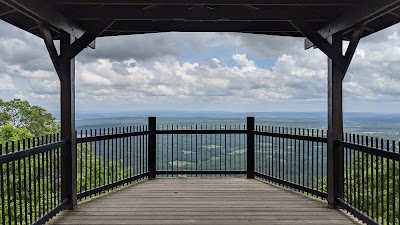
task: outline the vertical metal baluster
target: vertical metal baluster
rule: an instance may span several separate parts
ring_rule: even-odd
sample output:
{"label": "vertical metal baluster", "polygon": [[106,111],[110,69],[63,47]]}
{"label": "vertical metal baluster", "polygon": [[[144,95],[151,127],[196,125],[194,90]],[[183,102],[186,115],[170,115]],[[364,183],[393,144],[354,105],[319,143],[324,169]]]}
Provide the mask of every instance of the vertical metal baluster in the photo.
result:
{"label": "vertical metal baluster", "polygon": [[[205,150],[205,170],[208,171],[212,171],[212,160],[210,161],[210,165],[209,166],[207,161],[208,157],[207,155],[208,153],[208,134],[205,134],[205,147],[206,145]],[[208,126],[206,123],[205,128],[205,130],[208,130]],[[211,158],[212,152],[210,152],[210,158]],[[202,139],[201,142],[202,144]],[[210,166],[210,170],[209,168]],[[203,170],[202,168],[201,170]],[[202,127],[201,128],[202,130]],[[202,159],[202,156],[201,157]]]}
{"label": "vertical metal baluster", "polygon": [[[233,170],[232,167],[232,133],[229,133],[229,154],[230,152],[229,157],[229,163],[230,167],[229,165],[231,171]],[[229,124],[229,130],[232,130],[232,124]],[[236,171],[236,168],[235,169]]]}
{"label": "vertical metal baluster", "polygon": [[[51,208],[50,209],[54,208],[56,205],[53,200],[54,200],[54,192],[53,194],[54,187],[54,183],[53,166],[53,151],[55,151],[55,149],[52,149],[49,153],[49,157],[50,159],[48,160],[49,166],[49,173],[48,177],[50,177],[50,188],[49,186],[51,196],[50,197],[50,204]],[[50,143],[54,143],[56,142],[53,137],[54,137],[54,135],[50,135],[49,139]],[[25,212],[27,212],[26,210]]]}
{"label": "vertical metal baluster", "polygon": [[[360,171],[360,151],[357,151],[357,195],[357,205],[359,210],[361,207],[361,189],[360,184],[361,186],[360,176],[361,178]],[[360,138],[358,134],[356,137],[357,138],[352,140],[356,141],[356,144],[359,144],[360,142]]]}
{"label": "vertical metal baluster", "polygon": [[[384,206],[383,202],[384,204],[384,160],[382,156],[380,157],[381,159],[381,221],[383,225],[384,221],[384,213],[385,211]],[[384,141],[385,140],[381,139],[381,149],[385,149],[384,146]]]}
{"label": "vertical metal baluster", "polygon": [[[274,171],[274,159],[275,161],[274,154],[274,136],[271,136],[271,155],[272,153],[271,160],[271,169],[272,169],[271,173],[273,177],[276,177]],[[272,128],[272,132],[274,132],[274,128],[272,125],[271,130]]]}
{"label": "vertical metal baluster", "polygon": [[[83,143],[80,143],[80,163],[81,164],[77,165],[78,173],[80,172],[80,178],[79,178],[80,180],[79,193],[82,193],[83,191],[83,166],[82,168],[83,162]],[[81,129],[80,133],[80,137],[83,137],[83,132]]]}
{"label": "vertical metal baluster", "polygon": [[[17,198],[16,181],[16,174],[15,169],[16,165],[15,161],[13,161],[11,162],[12,176],[12,183],[13,197],[12,202],[10,198],[10,200],[13,204],[14,214],[13,220],[17,225],[17,219],[18,221],[17,214]],[[11,151],[12,153],[15,152],[15,143],[13,140],[11,143]]]}
{"label": "vertical metal baluster", "polygon": [[[380,217],[379,216],[379,194],[378,190],[379,180],[379,173],[378,160],[378,156],[375,156],[375,170],[376,174],[375,175],[376,179],[375,182],[376,200],[376,204],[375,208],[376,212],[376,218]],[[375,147],[378,148],[378,138],[376,138],[375,141]],[[378,220],[380,219],[377,219],[378,223],[379,222]]]}
{"label": "vertical metal baluster", "polygon": [[[297,174],[297,184],[300,184],[301,178],[301,170],[300,159],[301,161],[300,152],[300,142],[299,138],[297,141],[295,138],[294,142],[295,152],[295,169],[294,169]],[[294,128],[295,135],[300,135],[300,128]]]}
{"label": "vertical metal baluster", "polygon": [[[120,180],[119,171],[118,173],[119,166],[121,155],[121,151],[120,138],[115,138],[115,172],[115,181],[119,181]],[[121,128],[115,127],[115,130],[116,134],[120,134],[121,132]]]}
{"label": "vertical metal baluster", "polygon": [[[168,172],[169,170],[169,134],[166,134],[166,166]],[[168,126],[169,127],[167,124],[166,129],[169,130]],[[166,175],[169,176],[169,174]]]}
{"label": "vertical metal baluster", "polygon": [[[191,164],[188,164],[188,151],[189,153],[188,148],[188,136],[190,135],[186,134],[185,137],[185,150],[186,166],[186,171],[190,171],[189,170],[188,166]],[[188,126],[186,123],[185,128],[186,132],[188,130]]]}
{"label": "vertical metal baluster", "polygon": [[[316,153],[316,180],[317,178],[316,183],[316,190],[320,190],[319,187],[319,182],[320,178],[319,177],[319,153],[320,149],[319,148],[320,142],[315,143],[317,144]],[[320,137],[319,134],[319,129],[317,129],[316,132],[316,136],[319,137]]]}
{"label": "vertical metal baluster", "polygon": [[[34,219],[35,221],[38,217],[38,202],[39,202],[37,198],[37,190],[36,173],[37,169],[36,164],[36,155],[33,155],[34,160],[33,171],[33,177],[34,195],[34,210],[35,214]],[[36,139],[34,138],[32,138],[32,147],[36,147]]]}
{"label": "vertical metal baluster", "polygon": [[[93,173],[94,179],[94,188],[100,187],[97,184],[98,172],[97,168],[98,158],[100,159],[100,151],[98,155],[97,153],[97,141],[95,141],[94,144],[94,152],[93,150],[94,158],[94,175]],[[95,129],[94,132],[94,136],[97,137],[97,129]]]}
{"label": "vertical metal baluster", "polygon": [[[321,148],[321,177],[325,176],[324,175],[324,168],[326,167],[324,163],[324,144],[326,143],[322,143]],[[324,130],[321,130],[321,137],[324,137]],[[323,188],[322,186],[321,189]]]}
{"label": "vertical metal baluster", "polygon": [[[19,159],[17,163],[18,179],[19,179],[18,183],[19,203],[19,214],[20,224],[23,224],[23,213],[22,208],[23,210],[22,201],[22,190],[23,192],[22,185],[22,181],[21,172],[22,174],[21,167],[21,159]],[[21,143],[19,139],[17,142],[17,150],[18,152],[21,151]],[[15,180],[15,177],[14,178]]]}
{"label": "vertical metal baluster", "polygon": [[[84,183],[84,190],[82,191],[87,191],[88,189],[87,181],[88,177],[88,148],[89,142],[85,142],[85,151],[84,149],[85,153],[84,155],[85,157],[85,167],[81,169],[83,170],[84,168],[85,172],[85,176],[84,179],[81,180],[82,183]],[[85,130],[85,137],[88,137],[88,130]],[[82,150],[83,152],[83,149]],[[85,198],[86,200],[86,197]]]}
{"label": "vertical metal baluster", "polygon": [[[179,134],[177,134],[176,137],[176,162],[177,160],[176,165],[176,171],[177,171],[181,170],[179,168],[179,163],[180,159],[179,158],[180,154],[179,141]],[[179,130],[179,125],[176,125],[176,130]]]}
{"label": "vertical metal baluster", "polygon": [[[289,168],[290,168],[289,174],[290,178],[290,182],[291,182],[295,183],[294,179],[293,170],[294,166],[294,162],[295,160],[293,158],[295,155],[293,151],[294,150],[293,145],[293,138],[290,138],[290,164]],[[293,130],[294,129],[290,128],[290,134],[293,135]]]}
{"label": "vertical metal baluster", "polygon": [[[353,169],[352,167],[353,172],[352,177],[354,178],[353,181],[353,192],[352,197],[353,195],[353,201],[352,205],[356,206],[357,204],[357,189],[356,185],[357,173],[356,163],[357,151],[354,149],[352,150],[353,154],[352,153],[354,160],[353,158],[352,163]],[[355,136],[351,134],[349,134],[349,142],[351,143],[355,143]]]}
{"label": "vertical metal baluster", "polygon": [[[224,170],[227,171],[227,149],[226,151],[227,147],[227,135],[225,131],[224,138],[225,136],[224,141],[225,139],[224,143],[225,147],[224,148],[224,161],[225,165]],[[224,128],[226,132],[227,128],[226,124],[225,123]],[[225,178],[227,176],[226,172],[225,174]]]}
{"label": "vertical metal baluster", "polygon": [[[306,141],[302,140],[302,185],[305,186],[305,142]],[[304,128],[302,129],[303,133],[302,135],[305,136],[305,130]]]}
{"label": "vertical metal baluster", "polygon": [[[198,170],[198,152],[199,152],[197,148],[198,144],[197,143],[198,138],[197,140],[197,132],[196,135],[196,173]],[[203,170],[203,151],[201,151],[200,154],[200,168],[202,172]],[[200,146],[202,143],[202,141],[200,140]],[[196,132],[197,130],[197,124],[196,126]],[[200,138],[201,139],[202,135],[200,135]],[[201,130],[201,127],[200,128]],[[196,175],[197,177],[197,174]]]}
{"label": "vertical metal baluster", "polygon": [[[115,175],[114,170],[115,170],[114,167],[114,140],[113,138],[109,138],[111,139],[111,147],[109,144],[109,148],[111,148],[111,167],[110,171],[111,175],[111,182],[108,183],[111,183],[109,184],[114,183],[114,173]],[[114,135],[114,128],[111,128],[111,135]]]}
{"label": "vertical metal baluster", "polygon": [[[309,146],[310,142],[311,141],[307,140],[307,156],[306,160],[307,164],[307,169],[306,173],[307,177],[307,187],[310,187],[309,181],[310,179],[310,151]],[[311,130],[307,129],[307,137],[310,137],[310,131]]]}
{"label": "vertical metal baluster", "polygon": [[[372,218],[376,218],[374,216],[374,189],[373,191],[374,183],[374,168],[373,164],[374,166],[373,160],[374,162],[374,157],[375,156],[371,155],[370,167],[371,173],[371,191],[371,203],[370,208],[372,209],[367,211],[371,211],[372,217]],[[373,137],[370,137],[369,140],[369,146],[372,147],[373,147]]]}
{"label": "vertical metal baluster", "polygon": [[[387,193],[386,200],[387,206],[386,210],[387,214],[387,219],[386,217],[387,224],[390,224],[390,215],[389,217],[390,209],[390,202],[389,197],[391,193],[389,193],[390,186],[389,181],[390,177],[389,176],[389,169],[390,171],[389,164],[389,160],[390,159],[386,158],[386,173],[387,177],[386,182],[387,183],[386,192]],[[386,145],[386,150],[389,151],[390,151],[390,142],[388,139]],[[394,170],[393,172],[395,172]]]}
{"label": "vertical metal baluster", "polygon": [[[361,165],[362,181],[361,185],[362,191],[362,208],[364,209],[365,207],[365,203],[366,202],[368,202],[368,198],[365,202],[365,167],[364,166],[365,161],[364,157],[365,153],[362,152],[361,155]],[[356,141],[360,142],[357,144],[363,145],[364,141],[364,136],[361,135],[361,142],[358,141],[360,141],[359,139]],[[366,210],[362,210],[364,211]],[[368,211],[367,212],[368,214]]]}
{"label": "vertical metal baluster", "polygon": [[[11,225],[12,218],[11,215],[11,198],[10,181],[10,169],[8,161],[6,164],[6,181],[7,185],[5,186],[7,191],[7,207],[8,219],[9,225]],[[7,141],[5,144],[5,154],[7,155],[9,152],[9,144]],[[35,216],[36,218],[36,215]]]}
{"label": "vertical metal baluster", "polygon": [[[86,152],[87,156],[89,160],[89,172],[88,170],[89,174],[89,189],[87,190],[91,190],[92,188],[92,158],[93,150],[91,149],[93,145],[93,142],[90,142],[90,143],[87,149],[89,150],[87,151]],[[90,137],[93,137],[93,131],[94,130],[90,129]],[[89,198],[92,196],[88,196]]]}
{"label": "vertical metal baluster", "polygon": [[[110,140],[111,139],[107,138],[107,145],[106,143],[107,147],[107,184],[110,184],[110,174],[111,170],[110,165]],[[111,135],[110,134],[110,128],[107,128],[107,136]]]}
{"label": "vertical metal baluster", "polygon": [[[237,149],[234,154],[234,166],[235,170],[241,170],[237,168]],[[234,139],[234,145],[236,148],[236,134],[233,135]],[[236,130],[236,124],[234,124],[234,130]]]}
{"label": "vertical metal baluster", "polygon": [[[144,173],[148,172],[147,165],[147,145],[146,143],[147,139],[147,135],[142,135],[142,159],[143,171],[142,169],[143,173]],[[147,126],[148,125],[143,125],[142,127],[142,131],[148,131]]]}
{"label": "vertical metal baluster", "polygon": [[[190,152],[191,165],[190,163],[191,167],[191,171],[193,171],[193,154],[194,156],[193,151],[193,134],[190,134],[190,150],[191,154]],[[190,130],[193,131],[193,126],[191,123]]]}
{"label": "vertical metal baluster", "polygon": [[[214,134],[214,156],[216,159],[217,153],[217,136],[218,135]],[[217,162],[215,159],[214,169],[214,171],[217,171]],[[214,126],[214,130],[217,130],[217,128],[215,124]]]}
{"label": "vertical metal baluster", "polygon": [[[277,161],[278,165],[278,178],[281,179],[282,179],[281,174],[281,139],[282,138],[278,137],[278,163]],[[278,133],[281,134],[281,127],[278,127]]]}
{"label": "vertical metal baluster", "polygon": [[[121,181],[122,180],[126,178],[125,173],[125,165],[127,157],[125,154],[125,137],[121,137],[122,141],[121,139],[122,144],[121,146],[122,150],[121,165],[122,169],[121,167],[122,173],[122,177]],[[125,127],[122,127],[122,134],[125,134]]]}
{"label": "vertical metal baluster", "polygon": [[[33,157],[31,155],[28,159],[29,163],[28,166],[29,164],[28,172],[29,170],[29,196],[33,196],[32,189],[32,177],[33,175],[31,167],[31,162]],[[34,222],[33,221],[33,203],[35,200],[35,198],[31,199],[30,200],[30,211],[29,209],[30,215],[30,223]],[[29,138],[28,137],[27,142],[28,148],[32,147],[31,146],[31,139]]]}
{"label": "vertical metal baluster", "polygon": [[[203,141],[203,134],[200,134],[200,147],[201,145],[200,150],[200,171],[203,171],[204,170],[203,165],[203,147],[202,149],[203,143],[202,145]],[[205,143],[206,148],[205,149],[207,153],[207,134],[205,134],[205,138],[206,144]],[[203,130],[203,126],[201,124],[200,126],[200,130]],[[205,165],[206,168],[204,169],[208,170],[207,165]],[[207,124],[205,128],[207,131]],[[207,156],[205,156],[206,158],[207,161]],[[203,176],[203,174],[200,175]]]}
{"label": "vertical metal baluster", "polygon": [[[311,153],[312,157],[311,164],[312,162],[311,167],[311,188],[314,189],[314,141],[312,141],[311,144]],[[312,135],[310,136],[314,137],[314,129],[312,129],[311,132]]]}
{"label": "vertical metal baluster", "polygon": [[[27,197],[28,195],[27,190],[28,192],[27,181],[27,163],[26,161],[27,159],[29,164],[29,157],[24,157],[23,160],[24,169],[23,167],[24,175],[24,203],[25,214],[24,212],[25,223],[29,223],[28,220],[28,202]],[[23,139],[22,142],[22,149],[25,150],[26,148],[26,139]],[[0,145],[0,155],[2,154],[2,150]],[[3,182],[3,181],[2,177],[0,180]],[[0,171],[1,173],[2,171],[2,170]],[[2,197],[4,197],[3,195]],[[3,211],[4,213],[4,210]]]}
{"label": "vertical metal baluster", "polygon": [[[399,208],[398,206],[398,211],[399,225],[400,223],[400,161],[398,161],[399,171],[398,178],[399,182],[398,183],[398,194],[399,198],[397,199],[399,199],[398,204]],[[400,153],[400,142],[398,142],[398,153]]]}
{"label": "vertical metal baluster", "polygon": [[[172,166],[172,172],[174,171],[174,135],[172,132],[171,142],[172,154],[171,158]],[[174,125],[172,125],[172,131],[174,131]],[[172,177],[174,177],[174,174],[172,173]]]}
{"label": "vertical metal baluster", "polygon": [[[2,184],[1,186],[0,184],[0,194],[1,198],[2,214],[2,223],[0,224],[6,224],[6,216],[5,218],[6,212],[5,207],[5,203],[4,186],[6,185],[3,185],[4,180],[3,173],[3,163],[0,163],[0,180]],[[3,148],[1,142],[0,144],[0,156],[4,155],[3,154]],[[8,174],[8,171],[7,172]]]}
{"label": "vertical metal baluster", "polygon": [[129,138],[129,144],[130,160],[130,177],[133,177],[135,172],[134,169],[134,164],[135,160],[134,151],[134,135],[133,137],[134,129],[133,131],[132,126],[129,126],[129,133],[131,134]]}
{"label": "vertical metal baluster", "polygon": [[[396,224],[396,207],[395,203],[396,199],[396,181],[395,174],[396,162],[393,158],[392,160],[392,167],[394,171],[393,170],[392,177],[392,186],[393,192],[392,205],[393,211],[392,209],[393,215],[392,213],[393,217],[392,223],[395,224]],[[392,143],[392,152],[395,152],[396,150],[396,144],[394,140]],[[399,174],[400,172],[400,167],[399,169]],[[400,194],[398,197],[400,198]],[[399,181],[400,183],[400,178]],[[400,207],[400,204],[399,205]],[[400,220],[400,217],[399,218]]]}
{"label": "vertical metal baluster", "polygon": [[[44,179],[46,182],[46,196],[47,194],[46,199],[46,212],[49,212],[51,208],[50,209],[49,200],[49,159],[48,155],[49,151],[46,151],[45,155],[46,169],[46,176],[45,174]],[[45,138],[46,144],[49,144],[48,134],[47,136],[46,134]]]}
{"label": "vertical metal baluster", "polygon": [[[241,166],[243,166],[242,163],[241,159],[240,154],[245,154],[241,152],[242,148],[241,150],[241,139],[240,134],[238,134],[239,138],[238,138],[239,154],[238,158],[239,162],[238,162],[240,167],[240,171],[241,170],[245,169]],[[241,129],[240,124],[239,124],[238,128],[239,130]]]}
{"label": "vertical metal baluster", "polygon": [[[144,169],[144,136],[143,134],[140,138],[140,155],[141,153],[140,159],[142,160],[141,165],[141,172],[142,170],[141,174],[145,173],[146,171]],[[144,129],[143,125],[141,128],[141,131],[145,130]]]}
{"label": "vertical metal baluster", "polygon": [[[219,146],[220,154],[220,172],[222,171],[222,144],[221,142],[222,136],[221,132],[219,136],[220,137],[219,140],[220,142]],[[221,125],[219,125],[219,130],[221,130]],[[220,177],[222,176],[222,173],[220,173]]]}
{"label": "vertical metal baluster", "polygon": [[[165,171],[163,170],[165,170],[164,167],[164,157],[165,159],[164,152],[164,139],[166,136],[167,135],[163,134],[160,136],[162,137],[161,140],[161,152],[162,150],[161,156],[162,154],[161,159],[161,170]],[[163,124],[161,129],[164,130],[164,126]]]}

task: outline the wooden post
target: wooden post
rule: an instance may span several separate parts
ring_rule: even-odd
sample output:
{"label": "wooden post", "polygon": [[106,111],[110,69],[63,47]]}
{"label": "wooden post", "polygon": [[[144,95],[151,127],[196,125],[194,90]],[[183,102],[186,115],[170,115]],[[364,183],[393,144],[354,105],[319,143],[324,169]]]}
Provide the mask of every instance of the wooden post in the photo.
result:
{"label": "wooden post", "polygon": [[[343,140],[343,107],[342,103],[343,99],[342,94],[342,83],[344,75],[342,70],[334,63],[332,59],[328,59],[328,132],[327,155],[328,170],[327,173],[328,201],[329,207],[333,208],[337,208],[337,199],[343,197],[344,175],[344,158],[343,147],[341,147],[336,143]],[[340,34],[336,34],[327,39],[331,43],[334,50],[342,54],[342,37]]]}
{"label": "wooden post", "polygon": [[148,120],[149,133],[148,144],[148,165],[149,175],[149,179],[155,179],[156,177],[156,128],[157,130],[156,123],[156,117],[149,117]]}
{"label": "wooden post", "polygon": [[255,126],[254,117],[247,117],[247,178],[249,179],[253,179],[255,178],[254,171],[255,167],[254,164],[255,160],[254,149],[254,143],[255,145],[254,138],[254,128]]}
{"label": "wooden post", "polygon": [[[68,209],[75,209],[77,202],[76,171],[76,144],[75,121],[75,58],[70,60],[59,60],[59,71],[61,91],[61,139],[65,141],[65,145],[62,149],[61,158],[62,169],[61,184],[62,199],[68,199]],[[69,48],[74,39],[67,33],[61,31],[60,42],[60,50],[61,54],[68,52],[70,48]]]}

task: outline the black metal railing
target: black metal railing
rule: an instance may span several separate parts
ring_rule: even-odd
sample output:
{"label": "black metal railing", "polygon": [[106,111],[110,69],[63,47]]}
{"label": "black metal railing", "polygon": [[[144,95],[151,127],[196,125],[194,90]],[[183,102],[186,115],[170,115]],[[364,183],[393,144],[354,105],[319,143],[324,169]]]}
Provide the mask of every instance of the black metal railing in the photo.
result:
{"label": "black metal railing", "polygon": [[358,135],[346,134],[343,142],[338,143],[344,150],[345,155],[344,164],[344,190],[343,199],[339,200],[341,206],[368,224],[400,224],[400,154],[399,150],[400,144],[393,141]]}
{"label": "black metal railing", "polygon": [[246,174],[247,161],[246,125],[192,125],[188,126],[180,125],[173,125],[159,126],[156,131],[157,137],[156,153],[157,157],[156,169],[156,173],[161,175],[172,176],[179,174],[183,174],[191,176],[213,176],[217,175],[221,176]]}
{"label": "black metal railing", "polygon": [[[150,117],[148,125],[80,131],[77,134],[77,159],[76,187],[78,199],[85,199],[130,183],[146,178],[184,175],[191,176],[244,176],[261,179],[323,199],[327,198],[328,155],[326,131],[314,129],[289,128],[255,125],[254,118],[248,118],[246,124],[210,125],[157,125],[156,118]],[[62,199],[61,170],[61,147],[68,146],[55,135],[40,137],[0,145],[1,181],[1,224],[42,224],[67,206],[68,199]],[[334,149],[344,152],[343,194],[337,199],[339,205],[363,221],[369,224],[400,224],[400,162],[399,143],[368,137],[346,134],[343,141],[336,141]]]}
{"label": "black metal railing", "polygon": [[77,141],[77,187],[78,199],[87,198],[100,193],[107,191],[116,187],[130,183],[137,180],[145,178],[148,174],[148,166],[147,162],[148,148],[148,130],[146,125],[135,126],[79,131]]}
{"label": "black metal railing", "polygon": [[28,224],[35,223],[42,224],[61,210],[67,204],[67,199],[62,199],[61,194],[61,148],[64,144],[60,139],[58,134],[39,137],[10,142],[0,146],[0,159],[1,169],[0,176],[1,214],[0,218],[1,224]]}
{"label": "black metal railing", "polygon": [[256,126],[255,133],[255,168],[256,176],[292,188],[314,195],[324,198],[328,197],[325,189],[324,191],[324,182],[327,172],[327,139],[323,130],[278,127],[264,126]]}

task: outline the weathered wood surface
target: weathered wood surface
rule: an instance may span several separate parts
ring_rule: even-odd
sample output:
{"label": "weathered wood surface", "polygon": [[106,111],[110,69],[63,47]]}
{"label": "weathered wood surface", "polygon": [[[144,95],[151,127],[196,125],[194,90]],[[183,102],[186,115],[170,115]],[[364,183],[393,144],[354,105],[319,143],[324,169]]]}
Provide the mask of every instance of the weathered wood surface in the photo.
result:
{"label": "weathered wood surface", "polygon": [[166,178],[147,181],[118,190],[103,196],[97,197],[84,203],[79,204],[77,209],[73,211],[65,211],[52,220],[49,224],[234,224],[322,224],[326,225],[333,224],[354,224],[353,220],[339,211],[327,208],[327,203],[291,191],[255,180],[238,178],[207,179],[185,178],[170,179]]}

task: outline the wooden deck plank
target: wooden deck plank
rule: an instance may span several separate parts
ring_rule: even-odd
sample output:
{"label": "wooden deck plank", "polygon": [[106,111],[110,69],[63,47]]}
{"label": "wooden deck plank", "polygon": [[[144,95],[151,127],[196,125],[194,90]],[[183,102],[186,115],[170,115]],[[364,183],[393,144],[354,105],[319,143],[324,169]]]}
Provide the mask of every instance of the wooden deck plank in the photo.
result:
{"label": "wooden deck plank", "polygon": [[255,180],[239,178],[174,178],[176,179],[167,178],[147,181],[117,190],[103,196],[99,196],[80,204],[75,211],[65,211],[49,222],[49,224],[184,224],[305,224],[355,224],[351,218],[336,210],[328,209],[326,203],[286,189]]}

